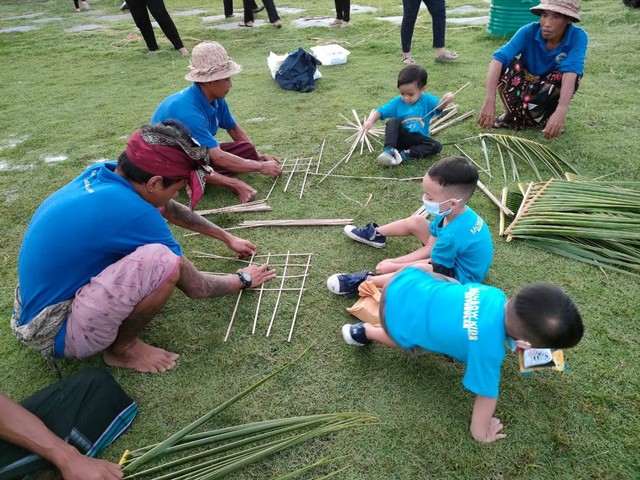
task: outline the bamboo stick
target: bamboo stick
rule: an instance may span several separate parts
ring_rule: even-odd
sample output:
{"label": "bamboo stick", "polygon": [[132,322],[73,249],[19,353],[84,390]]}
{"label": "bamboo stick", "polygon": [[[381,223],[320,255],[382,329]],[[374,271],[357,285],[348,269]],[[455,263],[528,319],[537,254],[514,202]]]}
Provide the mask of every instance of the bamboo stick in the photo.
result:
{"label": "bamboo stick", "polygon": [[303,180],[299,197],[299,199],[302,199],[302,195],[303,196],[306,183],[309,174],[309,170],[311,163],[311,161],[307,166]]}
{"label": "bamboo stick", "polygon": [[283,270],[283,274],[279,292],[276,301],[271,319],[266,333],[266,337],[269,337],[275,318],[279,304],[282,293],[282,288],[284,287],[284,283],[286,275],[286,271],[288,262],[288,251],[286,256],[285,266]]}
{"label": "bamboo stick", "polygon": [[430,124],[430,129],[434,128],[439,124],[443,122],[451,117],[456,115],[458,110],[457,105],[453,105],[452,108],[448,108],[442,111],[444,113],[437,117],[432,117]]}
{"label": "bamboo stick", "polygon": [[472,116],[475,111],[476,110],[472,110],[468,112],[455,118],[444,124],[440,125],[432,130],[431,134],[439,133],[438,132],[450,126],[460,122]]}
{"label": "bamboo stick", "polygon": [[[197,258],[212,258],[228,260],[233,260],[245,263],[250,263],[247,260],[241,259],[235,257],[223,256],[211,253],[196,251],[192,252],[197,255]],[[295,253],[281,254],[269,253],[265,255],[255,255],[251,258],[260,258],[267,257],[267,259],[274,257],[278,257],[287,256],[291,257],[298,256],[303,256],[314,255],[314,253]]]}
{"label": "bamboo stick", "polygon": [[[252,335],[254,335],[256,330],[256,329],[260,306],[264,290],[265,290],[264,286],[264,282],[261,286],[257,303],[252,329]],[[267,255],[267,264],[269,263],[269,259],[270,259],[271,254],[270,251]]]}
{"label": "bamboo stick", "polygon": [[337,168],[344,160],[349,154],[347,154],[340,160],[322,177],[318,183],[319,184],[320,184]]}
{"label": "bamboo stick", "polygon": [[388,180],[407,181],[411,181],[422,180],[424,177],[410,177],[404,178],[388,177],[366,176],[359,176],[339,175],[337,174],[333,175],[310,173],[312,175],[320,175],[329,176],[337,178],[357,179],[378,180]]}
{"label": "bamboo stick", "polygon": [[[266,197],[265,198],[265,202],[269,198],[273,190],[274,189],[279,178],[280,177],[276,177]],[[287,159],[285,158],[281,167],[283,169],[284,169]]]}
{"label": "bamboo stick", "polygon": [[505,233],[507,236],[507,242],[512,241],[512,236],[510,233],[511,228],[518,219],[522,216],[523,212],[531,191],[534,185],[533,181],[532,183],[529,183],[525,193],[524,194],[524,198],[516,215],[510,226],[506,228]]}
{"label": "bamboo stick", "polygon": [[[236,301],[234,309],[223,341],[226,343],[230,334],[230,333],[235,317],[240,301],[244,289],[241,289],[238,293],[237,301]],[[250,265],[253,260],[253,256],[252,256],[250,261]]]}
{"label": "bamboo stick", "polygon": [[481,171],[485,173],[489,176],[490,180],[492,178],[491,174],[485,168],[481,166],[466,153],[459,145],[455,144],[454,146],[470,161],[477,167],[479,171]]}
{"label": "bamboo stick", "polygon": [[304,287],[308,273],[309,268],[311,261],[311,255],[309,255],[305,269],[305,271],[300,289],[292,321],[287,341],[290,342],[292,337],[293,332],[297,317],[297,315],[303,291],[304,291]]}
{"label": "bamboo stick", "polygon": [[316,167],[316,169],[315,173],[317,174],[319,171],[321,160],[323,153],[326,141],[326,139],[323,139],[323,141],[321,145],[320,152],[318,157],[318,161]]}
{"label": "bamboo stick", "polygon": [[503,213],[509,216],[514,216],[514,213],[509,209],[489,191],[489,189],[478,179],[477,184],[478,186],[485,194],[499,209]]}
{"label": "bamboo stick", "polygon": [[232,213],[247,212],[266,211],[270,211],[273,209],[268,205],[266,204],[266,200],[258,200],[250,202],[243,203],[230,206],[213,209],[203,210],[199,210],[194,212],[202,216],[221,213]]}
{"label": "bamboo stick", "polygon": [[340,225],[346,225],[352,223],[354,219],[292,219],[288,220],[269,220],[245,221],[240,224],[239,227],[245,228],[271,226],[317,226]]}
{"label": "bamboo stick", "polygon": [[286,192],[288,188],[290,182],[296,170],[299,160],[299,158],[297,158],[295,163],[293,169],[292,169],[286,184],[284,188],[283,192]]}
{"label": "bamboo stick", "polygon": [[340,117],[342,117],[345,121],[356,129],[358,128],[358,125],[354,123],[341,113],[338,113]]}
{"label": "bamboo stick", "polygon": [[[463,89],[471,83],[472,82],[468,82],[465,84],[457,90],[452,94],[452,98],[456,98],[454,97]],[[424,119],[430,116],[433,112],[437,110],[437,106],[433,108],[433,109],[423,116],[420,118]]]}

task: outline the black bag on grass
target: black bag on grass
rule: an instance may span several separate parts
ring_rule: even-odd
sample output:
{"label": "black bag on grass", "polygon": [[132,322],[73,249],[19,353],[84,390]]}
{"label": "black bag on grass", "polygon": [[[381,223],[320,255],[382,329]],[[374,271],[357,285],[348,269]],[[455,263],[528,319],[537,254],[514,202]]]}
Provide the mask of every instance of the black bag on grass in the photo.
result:
{"label": "black bag on grass", "polygon": [[307,52],[303,48],[299,48],[296,52],[289,55],[283,62],[275,76],[276,82],[283,88],[287,90],[293,90],[306,93],[312,92],[315,88],[314,76],[317,66],[322,64],[316,57]]}

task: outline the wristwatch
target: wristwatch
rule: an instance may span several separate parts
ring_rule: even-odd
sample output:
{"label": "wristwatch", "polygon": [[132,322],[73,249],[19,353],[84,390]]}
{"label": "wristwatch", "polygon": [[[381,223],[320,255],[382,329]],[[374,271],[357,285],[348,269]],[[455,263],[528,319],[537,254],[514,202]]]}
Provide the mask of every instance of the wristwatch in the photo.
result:
{"label": "wristwatch", "polygon": [[238,271],[240,272],[236,272],[236,273],[239,277],[242,283],[242,285],[241,289],[245,289],[251,287],[252,283],[252,279],[251,275],[246,272],[242,271]]}

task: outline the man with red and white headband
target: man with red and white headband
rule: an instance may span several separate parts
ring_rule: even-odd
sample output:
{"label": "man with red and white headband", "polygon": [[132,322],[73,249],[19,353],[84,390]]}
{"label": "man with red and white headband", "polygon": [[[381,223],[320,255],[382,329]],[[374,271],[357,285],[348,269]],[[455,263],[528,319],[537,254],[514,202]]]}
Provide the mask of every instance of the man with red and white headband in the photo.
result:
{"label": "man with red and white headband", "polygon": [[[203,192],[204,176],[210,174],[207,148],[197,146],[182,125],[173,121],[144,127],[133,134],[118,161],[95,164],[43,202],[34,215],[25,233],[18,264],[19,284],[17,288],[11,326],[18,339],[47,356],[84,358],[101,353],[107,364],[143,372],[163,372],[174,367],[179,355],[148,344],[139,339],[139,334],[155,317],[176,287],[192,298],[217,297],[259,285],[275,277],[275,271],[264,265],[251,265],[227,276],[201,273],[183,253],[167,224],[171,223],[222,241],[240,257],[256,253],[256,247],[249,241],[233,236],[192,211]],[[183,186],[188,192],[191,209],[172,200]]]}

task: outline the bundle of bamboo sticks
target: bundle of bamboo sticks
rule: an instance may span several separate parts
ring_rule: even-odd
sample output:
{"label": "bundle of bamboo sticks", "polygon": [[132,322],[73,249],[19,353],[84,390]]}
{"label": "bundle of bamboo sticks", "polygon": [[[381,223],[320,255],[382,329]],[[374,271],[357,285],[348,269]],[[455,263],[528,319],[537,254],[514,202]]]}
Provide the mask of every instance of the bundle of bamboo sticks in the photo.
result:
{"label": "bundle of bamboo sticks", "polygon": [[205,210],[199,210],[195,212],[203,216],[207,215],[223,213],[257,212],[262,211],[272,211],[272,207],[271,207],[266,203],[266,199],[262,200],[258,200],[245,203],[238,204],[230,206],[213,209]]}
{"label": "bundle of bamboo sticks", "polygon": [[353,219],[284,219],[280,220],[252,220],[241,222],[237,228],[249,228],[254,227],[277,226],[285,227],[294,226],[319,226],[342,225],[347,225],[353,223]]}

